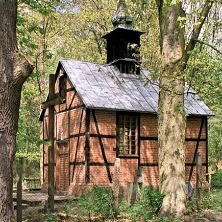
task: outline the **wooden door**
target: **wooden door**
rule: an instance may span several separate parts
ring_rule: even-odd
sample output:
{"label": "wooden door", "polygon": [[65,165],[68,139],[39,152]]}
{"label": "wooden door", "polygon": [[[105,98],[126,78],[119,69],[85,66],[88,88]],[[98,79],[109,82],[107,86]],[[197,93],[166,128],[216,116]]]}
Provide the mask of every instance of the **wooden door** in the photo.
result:
{"label": "wooden door", "polygon": [[69,182],[69,157],[68,153],[61,153],[63,154],[59,154],[59,190],[62,191],[66,191],[68,190]]}

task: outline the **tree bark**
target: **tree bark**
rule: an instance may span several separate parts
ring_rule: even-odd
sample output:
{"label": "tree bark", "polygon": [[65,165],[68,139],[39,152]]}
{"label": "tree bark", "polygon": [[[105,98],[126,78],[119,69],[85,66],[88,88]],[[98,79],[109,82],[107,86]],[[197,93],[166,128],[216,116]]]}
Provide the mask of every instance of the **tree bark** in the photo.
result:
{"label": "tree bark", "polygon": [[183,76],[183,72],[180,61],[183,55],[185,44],[183,27],[179,24],[178,19],[180,17],[184,17],[184,13],[180,2],[166,7],[165,9],[166,13],[161,15],[162,19],[160,22],[161,30],[161,45],[163,70],[160,79],[159,107],[158,114],[158,133],[159,155],[159,166],[160,192],[165,194],[160,212],[162,215],[173,216],[177,215],[178,216],[183,215],[185,211],[185,202],[186,198],[185,191],[185,131],[186,123],[184,109],[184,88],[185,82]]}
{"label": "tree bark", "polygon": [[160,212],[160,214],[174,217],[183,215],[186,209],[185,206],[186,197],[185,192],[185,138],[186,118],[184,110],[184,89],[185,85],[184,74],[183,74],[190,56],[190,52],[194,49],[202,27],[206,19],[213,4],[212,0],[206,0],[198,19],[198,26],[194,26],[190,40],[185,48],[184,24],[179,21],[184,21],[185,14],[182,8],[182,3],[178,1],[174,2],[166,2],[162,0],[156,0],[156,4],[158,9],[159,15],[160,39],[160,48],[162,59],[162,72],[160,76],[159,108],[158,111],[158,147],[159,155],[159,180],[160,192],[165,194]]}
{"label": "tree bark", "polygon": [[[174,215],[180,216],[184,214],[185,210],[185,203],[186,199],[185,190],[185,128],[186,120],[184,112],[183,99],[183,95],[184,83],[183,79],[177,79],[177,71],[168,71],[163,72],[167,77],[162,77],[161,81],[161,89],[159,97],[158,129],[159,159],[159,166],[160,192],[165,194],[162,205],[160,213],[163,215],[176,216]],[[176,79],[171,79],[174,77]]]}
{"label": "tree bark", "polygon": [[0,50],[0,222],[8,222],[12,221],[13,213],[12,191],[13,181],[12,165],[16,147],[16,134],[18,125],[19,109],[22,86],[27,77],[31,74],[33,67],[26,58],[17,52],[16,31],[17,7],[17,0],[7,0],[9,1],[0,0]]}
{"label": "tree bark", "polygon": [[[22,85],[25,79],[23,74],[19,72],[19,74],[11,79],[11,81],[4,82],[4,85],[0,89],[1,92],[0,97],[0,221],[4,222],[5,221],[12,221],[12,214],[13,210],[12,199],[12,190],[13,180],[12,175],[13,175],[12,171],[12,167],[14,156],[16,149],[16,134],[18,126],[19,110],[21,94]],[[29,73],[30,75],[32,68],[31,64],[26,74]],[[24,68],[19,68],[20,70]],[[3,82],[1,80],[0,84]]]}

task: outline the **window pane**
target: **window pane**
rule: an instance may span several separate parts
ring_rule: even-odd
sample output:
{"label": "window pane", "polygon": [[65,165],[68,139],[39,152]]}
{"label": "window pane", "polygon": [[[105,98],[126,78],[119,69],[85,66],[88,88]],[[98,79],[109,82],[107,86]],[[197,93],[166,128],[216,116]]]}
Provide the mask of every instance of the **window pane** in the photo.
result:
{"label": "window pane", "polygon": [[135,154],[137,153],[136,140],[136,130],[137,120],[137,116],[124,115],[120,115],[119,118],[119,154]]}

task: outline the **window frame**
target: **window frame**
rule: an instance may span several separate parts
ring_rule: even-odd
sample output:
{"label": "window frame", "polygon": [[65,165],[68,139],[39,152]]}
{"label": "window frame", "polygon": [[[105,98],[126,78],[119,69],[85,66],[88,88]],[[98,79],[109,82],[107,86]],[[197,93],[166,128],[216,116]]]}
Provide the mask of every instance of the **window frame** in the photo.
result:
{"label": "window frame", "polygon": [[[136,159],[139,155],[139,119],[140,117],[138,113],[131,113],[121,112],[117,112],[116,119],[116,153],[117,157],[136,157]],[[123,137],[123,142],[126,138],[125,146],[127,142],[127,140],[129,144],[124,148],[123,146],[123,152],[121,152],[121,148],[120,146],[121,140],[121,136],[120,132],[121,128],[121,124],[123,125],[124,130],[123,131],[123,136],[126,132],[127,134],[126,137]],[[133,140],[135,144],[135,152],[132,153],[132,150]],[[132,126],[133,122],[132,118],[135,118],[135,123],[134,121],[135,127],[135,129],[132,129]],[[134,134],[136,135],[132,136],[132,132],[136,133]],[[128,119],[128,126],[127,123],[127,117]],[[122,120],[124,121],[121,123]],[[122,119],[121,121],[121,118],[124,118]],[[128,134],[127,132],[128,130]],[[133,139],[134,136],[134,140]],[[127,150],[127,154],[126,152]]]}

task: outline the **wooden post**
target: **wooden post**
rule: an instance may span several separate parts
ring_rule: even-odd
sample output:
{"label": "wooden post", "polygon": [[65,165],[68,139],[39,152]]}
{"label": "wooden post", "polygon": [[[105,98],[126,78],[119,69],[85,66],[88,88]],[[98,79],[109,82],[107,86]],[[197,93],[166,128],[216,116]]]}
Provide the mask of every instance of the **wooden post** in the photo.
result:
{"label": "wooden post", "polygon": [[113,192],[115,204],[115,208],[118,209],[119,207],[119,199],[120,183],[119,178],[120,174],[119,176],[120,172],[120,158],[116,158],[114,166],[113,184]]}
{"label": "wooden post", "polygon": [[16,208],[17,212],[17,222],[22,222],[22,181],[23,165],[23,158],[21,158],[18,160],[17,169],[18,176],[17,189],[17,201],[16,205],[17,204]]}
{"label": "wooden post", "polygon": [[140,168],[136,171],[134,178],[134,182],[130,184],[129,189],[129,194],[128,201],[130,204],[134,204],[136,202],[138,193],[138,189],[141,188],[141,187],[143,183],[142,172],[143,168],[142,167],[138,167]]}
{"label": "wooden post", "polygon": [[[49,104],[49,131],[50,145],[48,151],[48,206],[49,210],[54,211],[54,195],[55,191],[54,182],[54,141],[54,104]],[[51,74],[49,77],[49,101],[52,101],[55,97],[55,75]]]}
{"label": "wooden post", "polygon": [[59,104],[62,103],[63,99],[61,96],[56,97],[55,92],[55,75],[53,74],[52,73],[49,77],[49,94],[48,101],[42,103],[42,109],[46,109],[49,108],[49,133],[50,145],[48,148],[48,209],[52,211],[54,210],[54,195],[55,191],[54,182],[54,170],[55,164],[54,157],[55,159],[54,146],[54,106]]}
{"label": "wooden post", "polygon": [[197,209],[200,209],[201,194],[202,186],[202,156],[201,152],[197,152],[196,163],[196,199]]}
{"label": "wooden post", "polygon": [[52,73],[49,77],[49,96],[47,101],[43,103],[42,104],[42,109],[46,109],[49,108],[49,133],[50,145],[48,149],[48,206],[49,210],[53,211],[54,209],[54,195],[55,191],[54,182],[54,172],[55,162],[54,157],[55,159],[54,146],[54,106],[59,104],[63,102],[63,98],[59,96],[56,97],[55,92],[55,75],[53,74]]}
{"label": "wooden post", "polygon": [[90,168],[89,164],[90,160],[90,131],[89,133],[90,129],[90,112],[92,112],[88,109],[86,109],[86,132],[85,149],[85,183],[89,183],[90,181]]}

